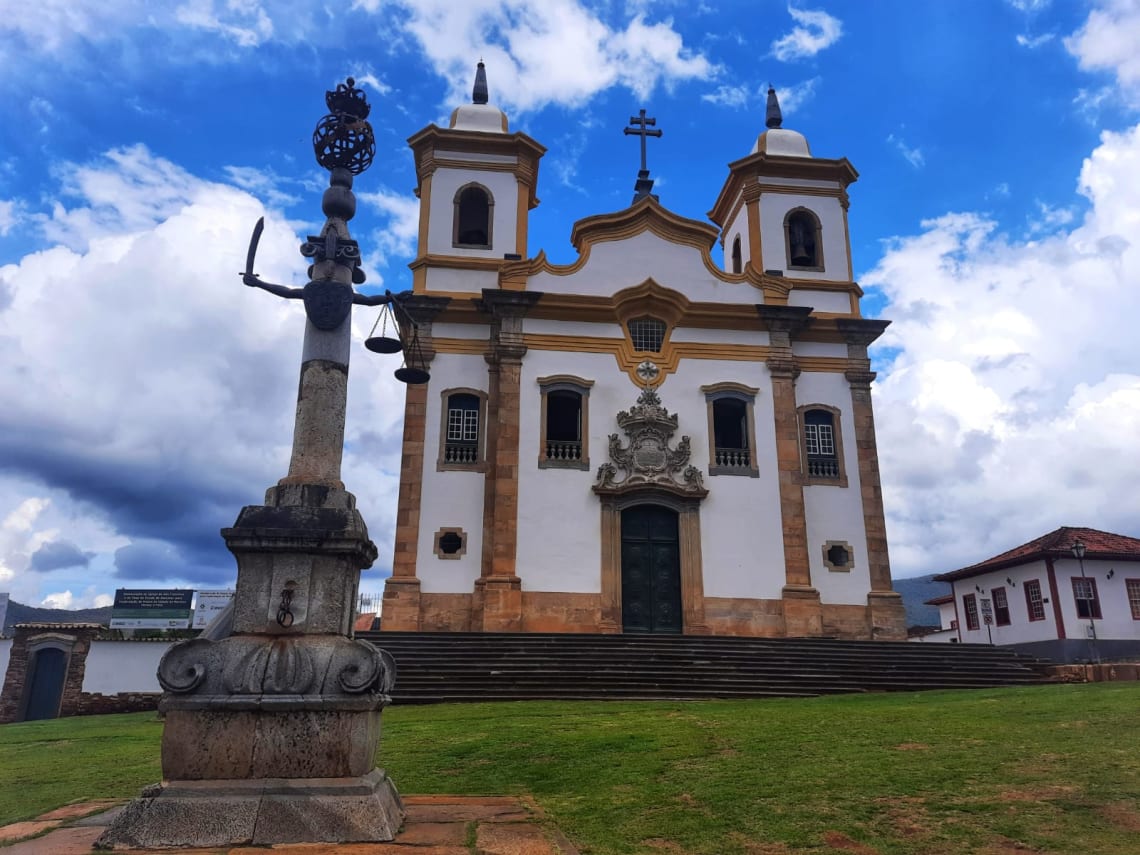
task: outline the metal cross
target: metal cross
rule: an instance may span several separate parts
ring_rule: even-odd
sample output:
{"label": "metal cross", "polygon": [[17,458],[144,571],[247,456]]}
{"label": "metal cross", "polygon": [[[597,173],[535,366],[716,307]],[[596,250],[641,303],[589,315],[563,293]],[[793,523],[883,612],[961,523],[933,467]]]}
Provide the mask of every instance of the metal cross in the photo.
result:
{"label": "metal cross", "polygon": [[630,124],[639,126],[634,128],[628,127],[622,130],[625,135],[636,135],[640,136],[641,158],[641,171],[647,171],[646,158],[646,137],[661,137],[663,132],[659,129],[648,131],[648,127],[656,125],[656,119],[652,117],[646,117],[646,109],[641,109],[639,116],[630,117]]}

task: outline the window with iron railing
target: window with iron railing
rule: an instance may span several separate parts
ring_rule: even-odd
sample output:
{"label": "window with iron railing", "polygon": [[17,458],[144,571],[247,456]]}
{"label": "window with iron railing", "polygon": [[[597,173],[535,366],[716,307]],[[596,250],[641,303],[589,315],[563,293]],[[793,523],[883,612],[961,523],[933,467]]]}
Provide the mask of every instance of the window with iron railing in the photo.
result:
{"label": "window with iron railing", "polygon": [[754,401],[758,389],[733,382],[722,382],[700,388],[705,395],[708,408],[709,440],[709,475],[741,475],[751,477],[759,477],[755,451],[755,433],[753,425],[753,413]]}
{"label": "window with iron railing", "polygon": [[838,427],[837,410],[815,406],[801,408],[804,466],[805,472],[809,483],[825,483],[845,481],[838,437]]}
{"label": "window with iron railing", "polygon": [[484,464],[483,436],[486,394],[475,390],[448,390],[443,393],[443,422],[441,428],[440,454],[438,463],[440,469],[481,469]]}
{"label": "window with iron railing", "polygon": [[594,381],[568,375],[539,378],[541,397],[542,415],[539,460],[539,468],[588,469],[588,409],[589,391]]}

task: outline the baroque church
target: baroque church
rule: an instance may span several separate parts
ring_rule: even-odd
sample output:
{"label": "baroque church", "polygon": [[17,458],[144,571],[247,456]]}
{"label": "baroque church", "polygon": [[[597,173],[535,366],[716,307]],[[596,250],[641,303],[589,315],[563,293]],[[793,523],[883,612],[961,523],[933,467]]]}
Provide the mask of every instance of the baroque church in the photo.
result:
{"label": "baroque church", "polygon": [[769,90],[766,126],[749,152],[733,161],[705,222],[680,216],[659,204],[643,164],[630,207],[581,219],[570,230],[578,260],[560,266],[528,248],[528,215],[535,208],[542,144],[509,128],[506,114],[489,103],[485,68],[479,63],[472,101],[455,109],[446,128],[430,125],[410,138],[421,210],[411,298],[406,301],[431,382],[407,387],[393,572],[384,591],[384,631],[655,633],[893,639],[905,636],[904,608],[891,585],[870,386],[868,348],[889,322],[863,318],[851,264],[847,188],[858,176],[848,160],[814,157],[804,136],[783,126],[774,90]]}

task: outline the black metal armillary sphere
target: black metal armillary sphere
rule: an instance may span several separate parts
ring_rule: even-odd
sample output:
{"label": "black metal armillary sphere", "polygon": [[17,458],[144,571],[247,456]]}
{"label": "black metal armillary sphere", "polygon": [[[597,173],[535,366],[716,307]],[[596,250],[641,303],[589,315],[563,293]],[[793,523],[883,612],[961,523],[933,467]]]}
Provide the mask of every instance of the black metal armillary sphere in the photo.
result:
{"label": "black metal armillary sphere", "polygon": [[362,90],[356,89],[354,78],[348,77],[345,84],[338,84],[335,90],[326,92],[326,101],[329,111],[318,123],[313,134],[314,153],[319,164],[330,172],[338,167],[349,170],[354,175],[360,174],[370,167],[375,153],[375,141],[372,129],[367,119],[371,109]]}

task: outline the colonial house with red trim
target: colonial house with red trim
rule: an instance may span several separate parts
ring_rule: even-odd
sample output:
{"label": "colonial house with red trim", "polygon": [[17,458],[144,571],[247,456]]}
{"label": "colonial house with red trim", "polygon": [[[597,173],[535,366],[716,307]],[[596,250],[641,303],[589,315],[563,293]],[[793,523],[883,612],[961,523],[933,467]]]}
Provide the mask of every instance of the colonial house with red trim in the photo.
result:
{"label": "colonial house with red trim", "polygon": [[988,643],[1016,646],[1027,652],[1064,662],[1115,660],[1140,656],[1140,539],[1089,528],[1066,526],[974,565],[934,576],[935,581],[950,582],[958,639],[965,643]]}

